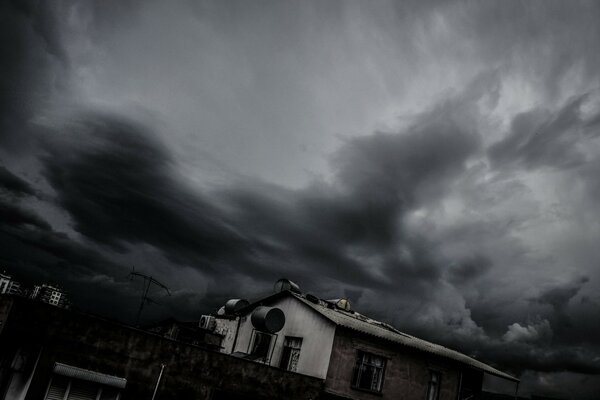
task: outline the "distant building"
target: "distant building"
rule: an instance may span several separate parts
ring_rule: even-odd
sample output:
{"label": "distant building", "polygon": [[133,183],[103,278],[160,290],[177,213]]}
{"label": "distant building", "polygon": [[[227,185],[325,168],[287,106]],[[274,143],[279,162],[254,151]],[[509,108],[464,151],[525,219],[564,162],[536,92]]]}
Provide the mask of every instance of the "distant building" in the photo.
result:
{"label": "distant building", "polygon": [[31,293],[30,298],[41,301],[45,303],[59,307],[68,308],[69,304],[68,302],[67,295],[61,288],[50,285],[44,284],[42,285],[35,285]]}
{"label": "distant building", "polygon": [[7,274],[4,272],[0,274],[0,294],[7,294],[20,295],[22,292],[20,283],[12,278],[12,276]]}

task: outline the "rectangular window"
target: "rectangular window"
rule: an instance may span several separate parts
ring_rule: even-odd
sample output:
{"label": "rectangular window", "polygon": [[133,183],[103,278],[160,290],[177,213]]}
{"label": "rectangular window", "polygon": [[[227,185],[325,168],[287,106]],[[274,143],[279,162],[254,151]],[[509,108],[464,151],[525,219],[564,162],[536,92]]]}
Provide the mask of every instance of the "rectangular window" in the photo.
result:
{"label": "rectangular window", "polygon": [[285,337],[281,360],[280,364],[280,368],[290,371],[296,372],[297,366],[300,354],[300,351],[302,343],[302,338],[294,337]]}
{"label": "rectangular window", "polygon": [[383,382],[386,360],[384,357],[361,351],[358,351],[352,382],[352,387],[377,392],[381,392]]}
{"label": "rectangular window", "polygon": [[45,400],[120,400],[120,390],[118,389],[92,382],[55,375],[52,378],[46,393]]}
{"label": "rectangular window", "polygon": [[252,359],[261,359],[265,362],[267,360],[270,352],[271,342],[273,335],[263,332],[255,331],[254,333],[253,340],[249,354],[250,354]]}
{"label": "rectangular window", "polygon": [[427,395],[427,400],[438,400],[439,396],[441,381],[441,372],[430,370],[430,378]]}

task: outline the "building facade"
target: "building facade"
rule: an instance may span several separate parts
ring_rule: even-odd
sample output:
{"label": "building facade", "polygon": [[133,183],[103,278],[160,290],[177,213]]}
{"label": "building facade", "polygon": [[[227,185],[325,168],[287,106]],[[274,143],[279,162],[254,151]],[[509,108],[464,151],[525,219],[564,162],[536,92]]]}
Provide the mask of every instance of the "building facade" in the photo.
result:
{"label": "building facade", "polygon": [[22,292],[21,284],[17,281],[12,278],[12,276],[5,273],[0,273],[0,294],[7,294],[20,295]]}
{"label": "building facade", "polygon": [[[235,316],[229,315],[217,316],[216,328],[224,337],[222,351],[257,362],[311,376],[324,380],[324,398],[339,399],[391,399],[440,400],[475,399],[481,396],[483,377],[487,375],[513,383],[516,389],[518,379],[459,352],[423,340],[401,332],[391,326],[363,315],[351,309],[350,303],[345,299],[323,300],[311,295],[301,294],[296,286],[287,285],[295,290],[283,290],[240,309]],[[285,316],[285,322],[281,329],[274,332],[263,328],[264,323],[256,320],[255,315],[258,309],[264,314],[264,309],[279,309]]]}
{"label": "building facade", "polygon": [[68,307],[69,305],[68,299],[66,293],[60,288],[56,286],[45,284],[40,285],[35,285],[31,293],[30,297],[33,299],[38,300],[51,305],[59,307]]}

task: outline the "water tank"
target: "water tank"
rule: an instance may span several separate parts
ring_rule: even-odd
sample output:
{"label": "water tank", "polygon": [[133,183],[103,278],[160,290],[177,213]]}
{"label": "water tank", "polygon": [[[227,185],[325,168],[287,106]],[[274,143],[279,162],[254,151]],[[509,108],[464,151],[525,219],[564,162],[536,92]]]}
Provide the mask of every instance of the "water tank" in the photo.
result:
{"label": "water tank", "polygon": [[225,314],[228,315],[233,315],[235,314],[243,308],[249,305],[248,301],[244,299],[231,299],[226,302],[225,306]]}
{"label": "water tank", "polygon": [[349,300],[344,298],[340,298],[342,299],[337,300],[336,305],[337,308],[346,311],[351,311],[351,306]]}
{"label": "water tank", "polygon": [[281,292],[287,290],[297,293],[300,293],[300,289],[298,285],[295,283],[287,279],[283,278],[277,281],[274,286],[274,291],[277,292]]}
{"label": "water tank", "polygon": [[272,307],[259,306],[252,312],[251,319],[252,325],[258,330],[270,333],[275,333],[280,331],[283,327],[285,323],[285,316],[282,310],[278,308]]}

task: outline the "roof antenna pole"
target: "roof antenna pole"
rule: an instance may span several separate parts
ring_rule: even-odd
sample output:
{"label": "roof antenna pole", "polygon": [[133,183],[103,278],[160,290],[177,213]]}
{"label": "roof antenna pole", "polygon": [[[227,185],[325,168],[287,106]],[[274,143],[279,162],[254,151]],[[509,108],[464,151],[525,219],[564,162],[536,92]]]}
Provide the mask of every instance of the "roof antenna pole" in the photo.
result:
{"label": "roof antenna pole", "polygon": [[151,276],[137,272],[135,272],[135,268],[133,267],[129,275],[129,279],[132,280],[136,277],[140,277],[144,279],[144,284],[139,308],[137,313],[135,325],[137,327],[139,327],[139,323],[144,307],[146,303],[152,303],[159,304],[151,299],[148,295],[149,290],[151,285],[153,284],[164,289],[170,297],[171,294],[167,286],[155,279]]}

